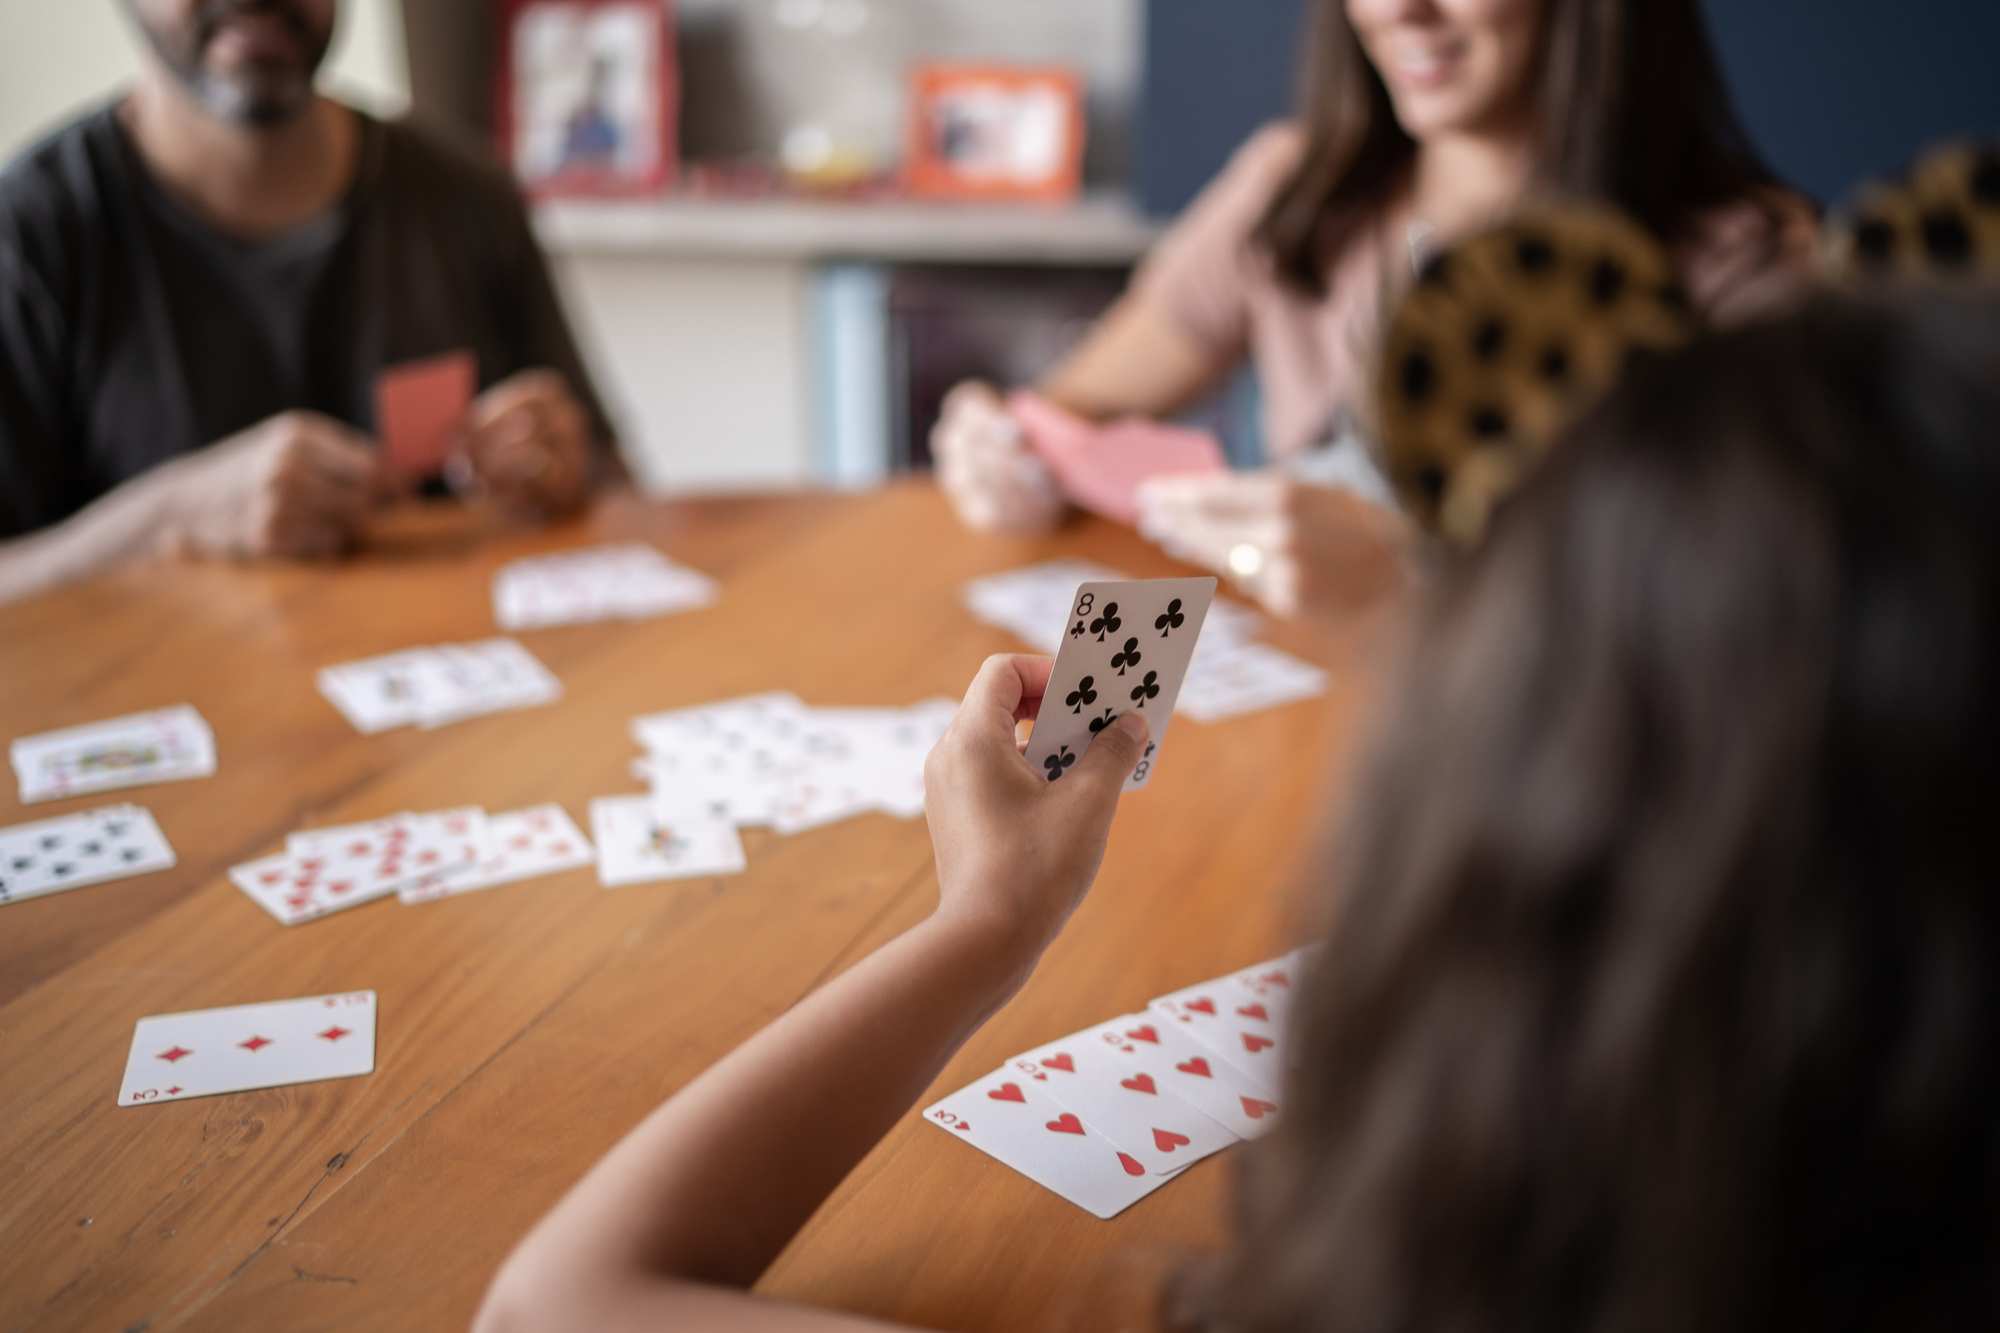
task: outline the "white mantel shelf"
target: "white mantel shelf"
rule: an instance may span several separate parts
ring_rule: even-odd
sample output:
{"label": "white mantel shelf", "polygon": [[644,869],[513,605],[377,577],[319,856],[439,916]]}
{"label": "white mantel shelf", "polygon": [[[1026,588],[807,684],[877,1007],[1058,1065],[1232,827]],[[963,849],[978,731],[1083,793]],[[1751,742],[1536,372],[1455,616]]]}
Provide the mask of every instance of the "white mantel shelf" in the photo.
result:
{"label": "white mantel shelf", "polygon": [[849,259],[893,262],[1032,265],[1122,265],[1138,260],[1159,236],[1161,226],[1139,215],[1122,195],[1091,195],[1072,205],[933,203],[912,201],[820,202],[794,199],[739,201],[671,197],[655,201],[546,200],[535,208],[536,227],[543,244],[556,254],[755,259],[806,261]]}

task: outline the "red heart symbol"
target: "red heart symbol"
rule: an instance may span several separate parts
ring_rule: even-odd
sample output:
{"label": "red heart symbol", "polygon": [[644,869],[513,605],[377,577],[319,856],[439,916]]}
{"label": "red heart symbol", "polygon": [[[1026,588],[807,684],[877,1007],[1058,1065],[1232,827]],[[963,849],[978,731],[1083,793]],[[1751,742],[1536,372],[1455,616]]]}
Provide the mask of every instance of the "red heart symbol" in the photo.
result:
{"label": "red heart symbol", "polygon": [[1046,1128],[1053,1132],[1083,1135],[1085,1131],[1081,1122],[1073,1113],[1065,1113],[1055,1121],[1046,1122]]}
{"label": "red heart symbol", "polygon": [[1158,1045],[1159,1039],[1157,1031],[1153,1026],[1148,1025],[1128,1031],[1125,1035],[1130,1038]]}
{"label": "red heart symbol", "polygon": [[283,871],[267,870],[259,876],[260,882],[268,886],[274,885],[283,879]]}
{"label": "red heart symbol", "polygon": [[350,855],[357,858],[370,854],[373,846],[366,841],[358,840],[350,845],[349,850]]}
{"label": "red heart symbol", "polygon": [[330,894],[341,895],[351,890],[352,884],[347,880],[332,882],[327,887]]}
{"label": "red heart symbol", "polygon": [[1261,1021],[1269,1021],[1268,1010],[1260,1003],[1251,1003],[1253,1004],[1238,1007],[1236,1013]]}
{"label": "red heart symbol", "polygon": [[1213,1077],[1210,1068],[1204,1057],[1195,1057],[1175,1065],[1178,1071],[1205,1078]]}
{"label": "red heart symbol", "polygon": [[1067,1053],[1058,1053],[1057,1055],[1043,1059],[1041,1062],[1044,1066],[1061,1070],[1065,1072],[1074,1072],[1074,1067],[1072,1059]]}
{"label": "red heart symbol", "polygon": [[1205,1013],[1211,1016],[1215,1015],[1216,1011],[1213,1001],[1206,997],[1204,997],[1188,1002],[1184,1007],[1193,1011]]}
{"label": "red heart symbol", "polygon": [[995,1100],[1025,1103],[1025,1095],[1017,1084],[1010,1082],[1002,1085],[999,1089],[989,1091],[988,1098]]}
{"label": "red heart symbol", "polygon": [[312,857],[301,859],[296,864],[301,871],[316,871],[324,865],[324,858]]}
{"label": "red heart symbol", "polygon": [[1142,1073],[1133,1077],[1121,1080],[1121,1086],[1132,1090],[1154,1095],[1157,1095],[1156,1085],[1150,1075]]}
{"label": "red heart symbol", "polygon": [[1245,1033],[1240,1035],[1244,1046],[1252,1054],[1274,1045],[1274,1040],[1252,1034]]}
{"label": "red heart symbol", "polygon": [[1274,1113],[1279,1109],[1274,1103],[1241,1095],[1239,1099],[1245,1113],[1253,1120],[1257,1120],[1269,1113]]}
{"label": "red heart symbol", "polygon": [[1156,1147],[1161,1153],[1170,1153],[1180,1146],[1186,1146],[1191,1142],[1187,1136],[1171,1131],[1156,1128],[1152,1131]]}
{"label": "red heart symbol", "polygon": [[553,855],[561,856],[565,856],[569,854],[571,850],[570,844],[565,840],[553,844],[550,850]]}
{"label": "red heart symbol", "polygon": [[970,1132],[970,1127],[969,1122],[964,1121],[960,1121],[953,1127],[960,1132]]}
{"label": "red heart symbol", "polygon": [[1144,1167],[1136,1160],[1120,1150],[1117,1155],[1121,1165],[1128,1175],[1135,1176],[1142,1176],[1145,1172]]}

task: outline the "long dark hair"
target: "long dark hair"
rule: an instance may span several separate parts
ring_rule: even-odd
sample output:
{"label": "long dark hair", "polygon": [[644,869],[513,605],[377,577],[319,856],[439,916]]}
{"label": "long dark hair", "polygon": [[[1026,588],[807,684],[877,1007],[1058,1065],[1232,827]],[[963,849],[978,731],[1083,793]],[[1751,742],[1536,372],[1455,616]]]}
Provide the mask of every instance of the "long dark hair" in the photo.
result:
{"label": "long dark hair", "polygon": [[1184,1290],[1183,1323],[1249,1332],[1937,1329],[1993,1326],[2000,1288],[2000,754],[2000,306],[1871,304],[1828,297],[1787,318],[1640,364],[1499,513],[1484,547],[1444,574],[1423,619],[1400,697],[1341,841],[1332,930],[1303,993],[1285,1124],[1242,1162],[1234,1250]]}
{"label": "long dark hair", "polygon": [[[1543,36],[1536,73],[1536,184],[1547,192],[1616,205],[1671,244],[1681,240],[1702,212],[1731,202],[1761,202],[1777,184],[1737,118],[1697,0],[1544,0]],[[1285,282],[1306,295],[1324,297],[1331,259],[1383,208],[1414,158],[1417,145],[1398,123],[1389,94],[1347,17],[1343,0],[1320,0],[1306,39],[1299,118],[1308,136],[1300,161],[1267,210],[1256,233]]]}

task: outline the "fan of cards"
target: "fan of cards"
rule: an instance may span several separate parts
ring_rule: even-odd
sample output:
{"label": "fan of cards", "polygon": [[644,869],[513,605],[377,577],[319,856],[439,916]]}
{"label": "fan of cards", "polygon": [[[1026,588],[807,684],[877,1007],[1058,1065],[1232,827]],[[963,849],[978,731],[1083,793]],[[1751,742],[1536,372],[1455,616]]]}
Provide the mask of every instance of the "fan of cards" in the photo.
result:
{"label": "fan of cards", "polygon": [[14,740],[9,748],[23,803],[33,803],[167,781],[213,776],[218,756],[213,732],[194,707],[181,705]]}
{"label": "fan of cards", "polygon": [[1155,999],[1144,1012],[1109,1020],[1009,1059],[1000,1069],[926,1109],[924,1118],[1096,1216],[1108,1219],[1168,1182],[1193,1163],[1237,1142],[1267,1133],[1278,1121],[1284,1071],[1290,1062],[1287,1024],[1308,951],[1303,948],[1281,958]]}
{"label": "fan of cards", "polygon": [[0,829],[0,905],[118,879],[133,877],[173,867],[176,855],[150,812],[139,806],[117,805],[88,812]]}
{"label": "fan of cards", "polygon": [[517,641],[505,637],[474,643],[421,648],[325,668],[317,674],[318,689],[362,733],[374,733],[407,725],[429,728],[485,714],[547,704],[561,698],[562,686],[555,676]]}
{"label": "fan of cards", "polygon": [[707,606],[717,598],[716,584],[707,575],[669,561],[651,546],[631,544],[515,561],[501,568],[493,583],[494,612],[501,629],[518,630],[614,619],[637,619]]}
{"label": "fan of cards", "polygon": [[[1194,655],[1180,688],[1178,710],[1199,722],[1213,722],[1323,694],[1326,672],[1269,646],[1249,641],[1261,624],[1255,614],[1236,604],[1218,600],[1208,610],[1202,651]],[[1064,614],[1079,583],[1124,581],[1117,572],[1083,562],[1055,561],[970,581],[963,590],[967,606],[981,619],[1011,631],[1042,652],[1057,653],[1071,625]]]}
{"label": "fan of cards", "polygon": [[282,924],[293,925],[394,895],[408,906],[590,865],[595,851],[559,805],[544,805],[492,816],[477,807],[397,815],[360,823],[293,833],[283,852],[232,868],[228,874],[235,885]]}

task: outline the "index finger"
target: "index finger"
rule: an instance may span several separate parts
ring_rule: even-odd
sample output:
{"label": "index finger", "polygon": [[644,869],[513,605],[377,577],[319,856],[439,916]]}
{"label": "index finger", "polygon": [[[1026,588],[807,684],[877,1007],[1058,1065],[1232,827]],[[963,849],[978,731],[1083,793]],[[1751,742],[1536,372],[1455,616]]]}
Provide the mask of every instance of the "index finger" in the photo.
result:
{"label": "index finger", "polygon": [[315,423],[316,428],[306,431],[302,437],[312,469],[330,480],[358,487],[370,487],[377,481],[380,459],[363,437],[338,423],[330,421]]}
{"label": "index finger", "polygon": [[1012,740],[1014,724],[1037,715],[1053,669],[1053,660],[1044,656],[1003,654],[990,657],[985,661],[969,686],[960,709],[960,716],[979,729]]}

